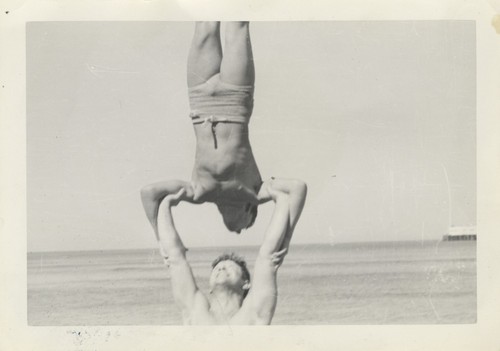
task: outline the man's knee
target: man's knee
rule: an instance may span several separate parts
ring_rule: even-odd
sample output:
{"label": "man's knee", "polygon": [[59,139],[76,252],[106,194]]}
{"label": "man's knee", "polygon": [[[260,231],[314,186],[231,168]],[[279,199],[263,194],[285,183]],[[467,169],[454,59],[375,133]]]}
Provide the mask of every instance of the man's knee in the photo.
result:
{"label": "man's knee", "polygon": [[219,31],[220,26],[219,22],[196,22],[196,29],[194,39],[192,44],[197,46],[202,47],[213,41],[220,41],[220,29]]}
{"label": "man's knee", "polygon": [[249,25],[249,21],[234,21],[232,22],[227,22],[227,29],[236,29],[234,30],[241,29],[248,29]]}
{"label": "man's knee", "polygon": [[226,26],[225,36],[226,38],[226,42],[234,40],[241,40],[241,36],[242,37],[246,39],[248,37],[249,31],[249,23],[248,21],[246,22],[228,22]]}

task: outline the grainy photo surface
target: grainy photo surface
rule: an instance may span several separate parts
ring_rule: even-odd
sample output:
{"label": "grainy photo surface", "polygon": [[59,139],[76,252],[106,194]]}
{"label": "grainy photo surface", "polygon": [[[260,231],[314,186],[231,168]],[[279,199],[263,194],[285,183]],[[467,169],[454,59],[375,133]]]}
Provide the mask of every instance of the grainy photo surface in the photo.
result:
{"label": "grainy photo surface", "polygon": [[[175,179],[184,182],[189,199],[170,209],[200,294],[209,298],[217,292],[211,280],[212,262],[219,254],[235,252],[246,260],[251,277],[249,294],[258,287],[260,253],[279,214],[275,180],[299,179],[307,185],[307,196],[299,221],[284,229],[275,249],[291,244],[276,274],[277,296],[272,324],[288,325],[389,324],[467,324],[476,323],[476,80],[475,23],[471,21],[308,21],[302,22],[252,22],[249,26],[255,82],[251,81],[254,111],[246,111],[247,122],[207,120],[201,115],[199,125],[187,91],[201,83],[190,83],[188,59],[196,33],[194,22],[28,22],[26,29],[27,93],[27,138],[28,324],[32,326],[91,325],[181,325],[187,321],[175,295],[174,262],[166,265],[140,198],[143,187]],[[223,185],[213,189],[217,196],[197,191],[193,169],[204,151],[228,162],[230,154],[219,156],[237,128],[248,137],[257,173],[247,170],[231,173],[229,178],[256,181],[255,196],[270,187],[251,227],[243,214],[236,221],[215,198],[222,199]],[[220,78],[224,80],[224,60],[232,55],[241,61],[240,51],[232,52],[233,33],[226,28],[234,24],[220,23]],[[258,182],[248,174],[260,174]],[[162,217],[169,213],[156,208]]]}

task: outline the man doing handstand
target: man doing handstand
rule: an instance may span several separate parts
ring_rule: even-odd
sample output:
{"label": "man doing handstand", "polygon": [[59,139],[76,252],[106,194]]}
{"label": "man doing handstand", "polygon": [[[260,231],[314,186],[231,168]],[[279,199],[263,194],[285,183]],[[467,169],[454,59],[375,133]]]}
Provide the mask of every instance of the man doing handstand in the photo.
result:
{"label": "man doing handstand", "polygon": [[[155,226],[158,207],[163,198],[170,194],[175,194],[181,189],[185,190],[180,200],[198,204],[209,202],[216,205],[228,230],[239,233],[253,224],[256,218],[258,205],[270,200],[266,191],[267,185],[271,180],[263,180],[256,163],[250,143],[249,132],[249,124],[254,104],[254,91],[255,71],[248,22],[225,22],[225,45],[223,54],[220,33],[220,22],[197,22],[188,58],[187,71],[187,79],[188,93],[191,111],[190,117],[196,137],[196,150],[193,169],[190,181],[173,179],[153,183],[143,187],[141,191],[145,212],[151,224]],[[276,179],[281,185],[276,187],[288,188],[288,180]]]}

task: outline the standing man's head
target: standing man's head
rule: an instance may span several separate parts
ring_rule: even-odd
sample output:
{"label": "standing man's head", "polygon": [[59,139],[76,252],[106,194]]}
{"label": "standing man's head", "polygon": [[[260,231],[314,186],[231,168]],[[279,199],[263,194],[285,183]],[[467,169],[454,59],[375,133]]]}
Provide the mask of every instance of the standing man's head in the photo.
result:
{"label": "standing man's head", "polygon": [[232,253],[230,254],[224,254],[216,258],[212,263],[212,272],[210,278],[210,291],[212,292],[218,289],[223,289],[232,291],[241,295],[244,300],[250,288],[250,274],[246,266],[246,262],[240,257]]}
{"label": "standing man's head", "polygon": [[227,229],[231,231],[239,234],[241,230],[246,229],[253,225],[257,216],[257,204],[247,203],[217,203],[217,207],[223,218],[224,223]]}

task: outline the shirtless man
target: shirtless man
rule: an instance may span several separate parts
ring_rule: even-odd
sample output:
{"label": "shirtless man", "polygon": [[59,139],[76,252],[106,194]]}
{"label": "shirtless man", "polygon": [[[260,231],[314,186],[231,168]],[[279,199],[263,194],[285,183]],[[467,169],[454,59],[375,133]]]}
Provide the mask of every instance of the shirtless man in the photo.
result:
{"label": "shirtless man", "polygon": [[307,191],[305,183],[298,181],[290,181],[287,193],[274,189],[272,182],[267,189],[268,194],[275,203],[275,209],[255,263],[253,280],[250,284],[250,276],[244,262],[234,255],[223,255],[214,261],[210,281],[210,292],[207,296],[199,290],[186,257],[186,249],[175,228],[170,208],[176,206],[185,194],[185,189],[181,189],[177,194],[166,196],[161,203],[158,214],[157,223],[160,252],[169,266],[174,299],[182,310],[184,324],[199,325],[223,324],[228,325],[266,325],[271,323],[277,302],[277,270],[281,264],[288,249],[291,237],[304,205]]}
{"label": "shirtless man", "polygon": [[[141,191],[141,195],[147,216],[154,228],[159,205],[165,196],[178,193],[180,189],[184,190],[181,200],[197,204],[207,202],[216,204],[226,226],[231,231],[239,233],[253,224],[257,215],[257,205],[271,200],[266,190],[268,181],[263,182],[251,149],[249,138],[249,122],[253,107],[253,97],[255,74],[248,22],[225,22],[225,47],[223,56],[220,35],[220,22],[197,22],[188,60],[187,71],[187,79],[192,121],[197,142],[195,160],[191,181],[173,180],[158,182],[144,187]],[[280,180],[284,191],[289,187],[286,180]]]}

